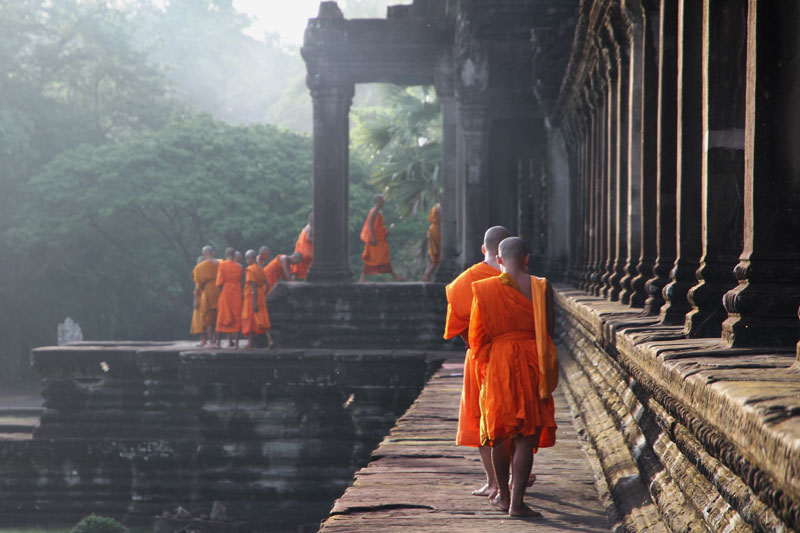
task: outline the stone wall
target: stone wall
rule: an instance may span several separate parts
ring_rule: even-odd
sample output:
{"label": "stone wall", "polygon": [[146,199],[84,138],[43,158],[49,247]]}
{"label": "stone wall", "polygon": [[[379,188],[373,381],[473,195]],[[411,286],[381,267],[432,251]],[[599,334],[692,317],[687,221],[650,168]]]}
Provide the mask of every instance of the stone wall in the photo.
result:
{"label": "stone wall", "polygon": [[800,529],[800,373],[792,350],[730,349],[718,339],[685,339],[680,327],[660,325],[657,317],[649,317],[626,306],[563,286],[557,294],[560,355],[564,386],[596,450],[609,487],[628,531],[648,530],[662,522],[671,531],[787,531]]}
{"label": "stone wall", "polygon": [[213,500],[223,501],[231,518],[248,521],[255,530],[315,523],[325,516],[331,504],[350,482],[355,469],[365,464],[371,450],[416,397],[439,357],[421,351],[315,350],[192,350],[188,344],[118,343],[83,345],[35,349],[32,362],[43,377],[45,411],[31,441],[0,442],[0,524],[68,524],[91,512],[121,518],[131,523],[148,523],[158,514],[181,505],[195,513],[209,513]]}

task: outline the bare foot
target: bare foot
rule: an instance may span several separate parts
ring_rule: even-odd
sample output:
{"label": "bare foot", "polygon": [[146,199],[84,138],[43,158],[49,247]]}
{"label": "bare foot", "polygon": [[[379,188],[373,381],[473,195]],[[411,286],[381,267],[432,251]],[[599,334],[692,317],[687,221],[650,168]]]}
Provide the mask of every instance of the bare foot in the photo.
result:
{"label": "bare foot", "polygon": [[534,510],[524,503],[520,503],[520,505],[513,509],[509,508],[508,512],[509,516],[514,517],[540,517],[543,515],[539,512]]}
{"label": "bare foot", "polygon": [[492,496],[497,491],[487,483],[479,489],[473,490],[471,494],[477,496]]}
{"label": "bare foot", "polygon": [[506,495],[505,499],[502,494],[502,493],[498,493],[495,497],[489,499],[490,504],[502,511],[509,512],[510,504],[510,495]]}

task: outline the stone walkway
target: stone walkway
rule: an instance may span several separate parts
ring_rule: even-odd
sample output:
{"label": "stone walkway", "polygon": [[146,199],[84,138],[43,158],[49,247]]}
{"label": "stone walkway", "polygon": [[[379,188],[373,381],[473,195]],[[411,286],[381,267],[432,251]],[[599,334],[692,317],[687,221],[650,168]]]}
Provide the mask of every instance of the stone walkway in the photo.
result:
{"label": "stone walkway", "polygon": [[509,518],[489,505],[485,498],[473,496],[469,493],[484,482],[476,449],[454,446],[463,365],[450,361],[432,377],[419,397],[374,452],[370,464],[356,473],[354,483],[335,504],[328,519],[322,525],[321,531],[527,531],[609,531],[613,526],[598,495],[590,460],[584,452],[565,398],[559,388],[556,393],[556,419],[559,425],[557,445],[536,455],[534,470],[538,477],[536,484],[527,492],[526,502],[543,513],[544,517],[525,521]]}

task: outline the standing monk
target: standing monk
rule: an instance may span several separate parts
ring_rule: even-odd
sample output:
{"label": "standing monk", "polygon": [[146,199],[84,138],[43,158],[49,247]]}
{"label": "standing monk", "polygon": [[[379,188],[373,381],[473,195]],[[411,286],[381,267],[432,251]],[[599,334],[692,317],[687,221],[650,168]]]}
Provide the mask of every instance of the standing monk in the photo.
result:
{"label": "standing monk", "polygon": [[313,212],[308,215],[308,223],[301,231],[296,242],[295,248],[295,252],[302,256],[302,260],[298,263],[293,265],[291,269],[292,275],[292,279],[300,279],[305,280],[309,269],[313,261]]}
{"label": "standing monk", "polygon": [[219,295],[216,283],[217,274],[219,263],[214,257],[214,250],[209,244],[202,248],[202,259],[193,270],[193,279],[195,283],[195,308],[200,318],[202,339],[200,345],[201,347],[214,342],[214,329],[217,317],[218,299]]}
{"label": "standing monk", "polygon": [[[459,335],[467,342],[472,300],[472,282],[500,275],[500,269],[496,257],[499,243],[512,234],[503,226],[493,226],[486,231],[481,249],[485,260],[468,268],[446,287],[446,294],[448,302],[444,338],[449,339]],[[479,496],[491,496],[497,491],[496,482],[491,460],[491,447],[481,446],[480,439],[480,420],[479,389],[474,359],[468,345],[464,365],[463,382],[456,444],[463,446],[479,447],[480,457],[486,476],[486,484],[472,493]]]}
{"label": "standing monk", "polygon": [[257,262],[257,253],[253,250],[249,250],[244,254],[248,265],[245,275],[245,285],[241,315],[241,333],[248,338],[250,347],[254,347],[254,335],[267,334],[268,348],[272,348],[273,342],[269,331],[271,326],[266,305],[267,285],[267,279],[261,267]]}
{"label": "standing monk", "polygon": [[[235,260],[235,252],[233,248],[226,248],[225,259],[219,266],[217,274],[216,283],[220,290],[216,328],[217,334],[228,333],[229,346],[234,346],[238,348],[239,333],[241,328],[242,290],[241,284],[243,268]],[[217,337],[217,347],[221,346],[221,338]],[[235,344],[233,339],[235,333]]]}
{"label": "standing monk", "polygon": [[[499,491],[492,503],[512,516],[542,516],[522,501],[531,469],[533,448],[554,446],[556,427],[552,394],[558,379],[558,365],[553,341],[554,313],[552,288],[545,279],[531,276],[528,272],[529,253],[519,237],[510,237],[500,242],[498,259],[502,275],[473,283],[473,300],[469,331],[469,342],[478,366],[485,365],[485,374],[481,380],[480,401],[481,414],[480,429],[481,444],[492,446],[492,460]],[[512,485],[510,491],[508,484],[509,466],[512,472]]]}
{"label": "standing monk", "polygon": [[386,228],[381,209],[384,204],[384,197],[377,193],[374,197],[374,205],[370,210],[360,235],[362,242],[366,243],[362,254],[363,268],[359,281],[364,282],[367,274],[375,274],[390,273],[394,282],[401,280],[393,271],[390,260],[391,255],[387,237],[391,228]]}
{"label": "standing monk", "polygon": [[293,265],[297,265],[302,260],[302,256],[299,252],[295,252],[291,255],[279,254],[263,268],[268,284],[267,295],[272,291],[277,283],[282,279],[291,280],[291,269]]}
{"label": "standing monk", "polygon": [[263,269],[266,265],[271,255],[271,252],[268,246],[261,246],[259,250],[257,260],[257,264]]}
{"label": "standing monk", "polygon": [[432,275],[441,262],[441,204],[437,202],[431,209],[428,216],[428,220],[430,224],[428,230],[428,251],[429,263],[421,280],[428,282],[432,281]]}
{"label": "standing monk", "polygon": [[[193,268],[192,276],[192,280],[195,285],[193,292],[193,309],[190,330],[190,335],[202,335],[203,337],[201,343],[197,346],[203,346],[206,344],[205,333],[200,307],[200,296],[196,283]],[[202,255],[197,258],[196,265],[198,265],[205,259]]]}

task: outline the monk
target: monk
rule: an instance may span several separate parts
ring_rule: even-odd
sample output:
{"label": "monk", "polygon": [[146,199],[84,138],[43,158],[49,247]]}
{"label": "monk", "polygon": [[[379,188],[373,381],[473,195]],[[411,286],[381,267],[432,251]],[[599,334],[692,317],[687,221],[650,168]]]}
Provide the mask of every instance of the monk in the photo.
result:
{"label": "monk", "polygon": [[254,346],[254,336],[266,334],[268,341],[268,348],[274,346],[270,332],[271,325],[266,304],[267,288],[267,278],[257,261],[258,255],[254,250],[248,250],[245,254],[245,259],[248,265],[245,274],[245,285],[241,315],[241,329],[242,335],[248,338],[250,347]]}
{"label": "monk", "polygon": [[236,250],[234,256],[234,261],[241,266],[243,266],[243,255],[240,251]]}
{"label": "monk", "polygon": [[195,283],[194,303],[195,309],[199,315],[202,339],[199,346],[204,346],[214,342],[214,329],[217,317],[218,299],[219,295],[216,283],[217,274],[219,263],[215,258],[213,249],[209,244],[202,248],[202,259],[193,270],[193,279]]}
{"label": "monk", "polygon": [[[195,287],[193,291],[193,309],[190,330],[190,335],[204,335],[205,331],[203,327],[202,316],[200,310],[200,300],[197,287],[194,281],[194,268],[192,274],[192,279],[195,284]],[[204,259],[202,255],[197,258],[196,265],[199,265]],[[206,338],[203,338],[201,343],[197,346],[204,346],[206,342]]]}
{"label": "monk", "polygon": [[359,282],[366,282],[366,275],[387,273],[391,275],[393,282],[402,280],[393,271],[390,260],[391,254],[387,238],[393,225],[387,228],[381,211],[384,204],[383,195],[377,194],[373,197],[374,205],[370,210],[363,226],[360,237],[365,246],[362,256],[363,262],[363,267]]}
{"label": "monk", "polygon": [[[554,446],[557,426],[554,417],[553,393],[558,379],[558,366],[553,336],[554,319],[553,292],[547,280],[528,274],[529,253],[523,241],[517,237],[508,237],[499,244],[498,262],[502,271],[501,275],[472,283],[473,299],[469,331],[469,342],[478,370],[485,364],[485,375],[477,374],[480,385],[480,444],[492,447],[492,460],[499,493],[492,503],[513,517],[534,517],[542,515],[523,502],[527,479],[531,471],[533,448]],[[508,486],[509,466],[512,473],[512,486]]]}
{"label": "monk", "polygon": [[[444,338],[449,339],[459,335],[467,342],[472,300],[472,282],[500,275],[500,268],[497,262],[497,253],[499,242],[510,236],[509,230],[501,226],[493,226],[486,231],[481,249],[485,260],[470,267],[462,273],[445,288],[448,304],[445,327]],[[486,482],[484,486],[473,491],[473,495],[491,497],[497,493],[496,481],[491,462],[491,447],[480,446],[480,420],[479,389],[474,359],[468,346],[465,358],[462,389],[456,445],[478,447],[486,476]]]}
{"label": "monk", "polygon": [[291,269],[293,280],[305,280],[309,269],[313,261],[313,212],[308,215],[308,223],[301,231],[296,242],[295,248],[295,252],[300,253],[303,259],[298,263],[293,265]]}
{"label": "monk", "polygon": [[302,256],[299,252],[295,252],[289,255],[283,254],[278,255],[263,268],[264,273],[266,277],[268,285],[267,294],[271,293],[277,283],[282,279],[287,281],[292,279],[291,268],[301,262]]}
{"label": "monk", "polygon": [[428,216],[428,220],[430,224],[428,230],[428,255],[429,263],[422,277],[422,281],[431,282],[433,274],[440,264],[441,260],[441,204],[437,202],[431,209]]}
{"label": "monk", "polygon": [[257,259],[257,264],[262,268],[264,268],[268,262],[271,255],[271,252],[268,246],[260,246]]}
{"label": "monk", "polygon": [[[225,259],[219,266],[217,274],[216,284],[220,289],[216,327],[217,334],[228,333],[229,346],[238,348],[239,336],[241,328],[242,293],[242,266],[235,262],[235,252],[234,248],[227,248],[225,254]],[[221,336],[217,337],[217,347],[220,347]]]}

